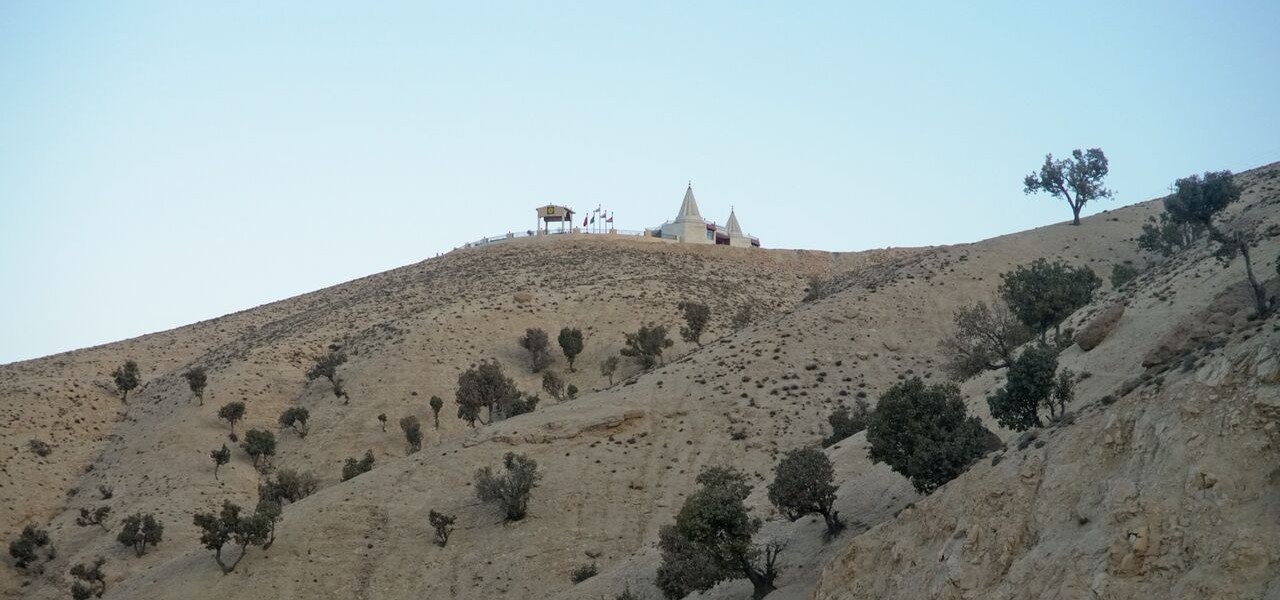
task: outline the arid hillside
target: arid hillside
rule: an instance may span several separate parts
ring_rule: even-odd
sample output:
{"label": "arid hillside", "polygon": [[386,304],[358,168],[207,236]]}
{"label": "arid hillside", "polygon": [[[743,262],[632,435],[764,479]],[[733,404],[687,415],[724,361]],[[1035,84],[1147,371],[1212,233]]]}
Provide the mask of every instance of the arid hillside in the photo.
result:
{"label": "arid hillside", "polygon": [[[15,598],[67,598],[70,565],[106,557],[107,598],[614,598],[625,589],[655,600],[656,540],[707,465],[734,465],[754,478],[749,507],[764,523],[759,536],[788,542],[774,598],[1268,598],[1279,558],[1274,392],[1275,369],[1273,322],[1248,321],[1242,262],[1218,263],[1207,240],[1165,261],[1138,254],[1133,239],[1161,205],[1149,202],[1089,216],[1078,228],[1064,223],[960,246],[847,253],[695,247],[621,239],[533,239],[468,250],[173,331],[0,367],[0,533],[10,540],[28,523],[46,528],[58,552],[39,575],[4,566],[0,592]],[[1097,348],[1065,350],[1062,364],[1088,374],[1070,407],[1075,418],[1025,437],[996,428],[983,398],[1002,383],[999,371],[980,376],[962,387],[970,407],[1007,441],[1007,447],[924,499],[889,467],[869,463],[862,433],[829,447],[839,486],[837,506],[850,526],[839,538],[823,540],[821,519],[786,520],[771,507],[763,491],[781,452],[821,441],[831,409],[877,395],[907,377],[943,380],[939,345],[959,307],[992,296],[1003,272],[1041,256],[1089,266],[1105,279],[1114,264],[1151,265],[1135,283],[1115,291],[1108,285],[1067,323],[1077,329],[1113,303],[1125,303],[1125,315]],[[314,471],[320,491],[285,507],[274,545],[252,549],[233,573],[224,576],[198,538],[191,514],[216,509],[225,499],[252,507],[262,475],[231,440],[217,409],[229,401],[245,401],[248,414],[235,430],[271,429],[279,441],[272,468]],[[583,391],[575,400],[543,400],[536,411],[473,429],[455,417],[457,375],[481,359],[497,359],[528,393],[542,387],[515,339],[530,326],[556,333],[564,326],[582,327],[587,343],[573,373],[558,352],[553,367]],[[597,366],[623,346],[623,334],[651,321],[678,327],[681,300],[706,302],[714,318],[701,346],[677,340],[662,365],[646,372],[625,358],[613,385]],[[475,499],[473,474],[512,450],[537,460],[542,477],[524,520],[504,525],[500,511]],[[1239,175],[1245,194],[1226,224],[1264,232],[1253,253],[1263,276],[1274,279],[1280,216],[1280,165]],[[165,525],[163,541],[141,558],[115,540],[121,516],[153,512]],[[332,344],[351,358],[339,371],[350,400],[335,397],[327,380],[306,381],[305,372]],[[144,385],[122,403],[108,373],[129,358],[140,363]],[[459,524],[445,549],[432,544],[431,509],[455,514]],[[397,422],[410,414],[426,423],[423,450],[409,455]],[[275,424],[282,411],[296,405],[310,410],[310,433],[304,438]],[[194,399],[180,373],[198,364],[210,373],[203,404]],[[109,528],[76,526],[79,508],[111,505]],[[368,451],[376,458],[371,472],[340,482],[343,461]],[[750,584],[722,583],[702,597],[748,598]],[[233,455],[215,480],[209,453],[226,442]],[[730,317],[749,304],[757,318],[739,330]],[[437,431],[427,401],[433,394],[446,400]],[[600,574],[574,585],[569,574],[588,563]],[[31,439],[50,444],[47,457],[31,451]]]}

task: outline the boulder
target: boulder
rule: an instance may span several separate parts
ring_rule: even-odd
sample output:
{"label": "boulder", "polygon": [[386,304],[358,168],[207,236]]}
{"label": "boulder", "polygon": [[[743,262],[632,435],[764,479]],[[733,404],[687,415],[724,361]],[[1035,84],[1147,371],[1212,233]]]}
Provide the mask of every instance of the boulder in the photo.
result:
{"label": "boulder", "polygon": [[1110,333],[1118,323],[1125,311],[1125,305],[1121,303],[1116,303],[1105,309],[1078,332],[1075,336],[1076,343],[1082,350],[1087,352],[1098,346]]}

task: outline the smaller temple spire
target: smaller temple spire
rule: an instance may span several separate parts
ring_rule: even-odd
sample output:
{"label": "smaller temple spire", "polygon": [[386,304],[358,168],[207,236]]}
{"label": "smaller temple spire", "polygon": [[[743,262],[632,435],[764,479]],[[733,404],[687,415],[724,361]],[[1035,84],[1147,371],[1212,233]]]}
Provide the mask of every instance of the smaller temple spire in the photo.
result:
{"label": "smaller temple spire", "polygon": [[728,219],[726,228],[730,236],[742,236],[744,235],[738,221],[733,207],[731,205],[731,212]]}

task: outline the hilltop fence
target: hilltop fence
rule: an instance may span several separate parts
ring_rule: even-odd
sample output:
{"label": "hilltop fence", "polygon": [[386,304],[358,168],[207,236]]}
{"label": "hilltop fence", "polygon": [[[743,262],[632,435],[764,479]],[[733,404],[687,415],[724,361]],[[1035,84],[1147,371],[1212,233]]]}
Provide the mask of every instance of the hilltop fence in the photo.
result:
{"label": "hilltop fence", "polygon": [[567,235],[620,236],[639,237],[656,237],[643,230],[626,230],[618,229],[602,231],[592,231],[575,228],[571,230],[559,231],[545,231],[540,233],[533,230],[528,230],[516,232],[510,232],[506,234],[485,237],[455,249],[479,247],[506,242],[517,239],[531,237],[549,237]]}

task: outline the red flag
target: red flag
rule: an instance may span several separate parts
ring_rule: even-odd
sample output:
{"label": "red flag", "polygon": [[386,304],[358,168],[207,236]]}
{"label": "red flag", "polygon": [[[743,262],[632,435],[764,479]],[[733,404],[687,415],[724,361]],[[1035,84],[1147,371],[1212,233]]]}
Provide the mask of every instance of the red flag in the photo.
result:
{"label": "red flag", "polygon": [[606,220],[607,223],[612,223],[614,222],[614,218],[612,214],[610,214],[608,218]]}
{"label": "red flag", "polygon": [[587,217],[585,215],[584,217],[584,221],[582,226],[585,227],[588,225]]}

